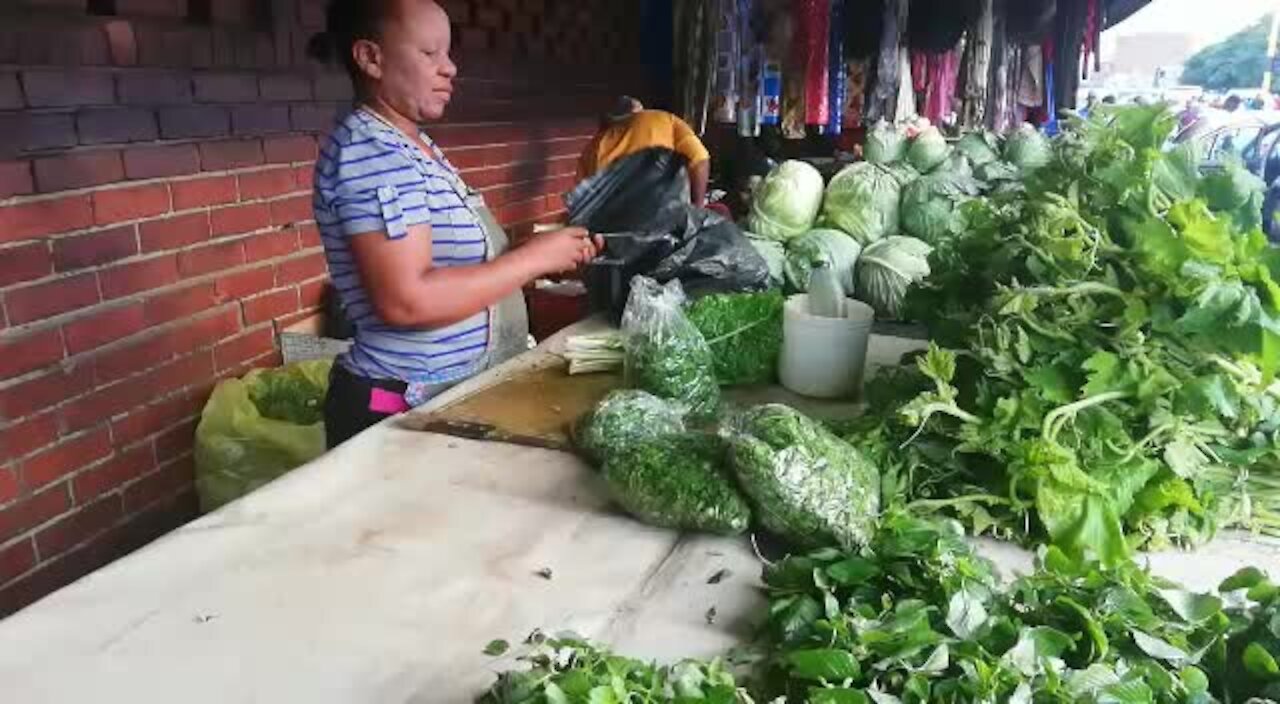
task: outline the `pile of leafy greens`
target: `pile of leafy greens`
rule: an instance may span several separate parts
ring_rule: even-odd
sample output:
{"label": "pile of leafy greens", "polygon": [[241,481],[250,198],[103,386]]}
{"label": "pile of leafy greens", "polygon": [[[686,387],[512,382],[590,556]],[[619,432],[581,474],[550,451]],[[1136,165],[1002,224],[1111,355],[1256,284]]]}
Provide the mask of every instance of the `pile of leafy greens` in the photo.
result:
{"label": "pile of leafy greens", "polygon": [[973,553],[957,523],[926,520],[895,512],[886,516],[872,542],[857,552],[829,548],[789,558],[764,568],[767,602],[758,639],[727,661],[684,661],[666,668],[605,653],[572,635],[550,642],[535,634],[527,671],[504,673],[481,701],[490,704],[549,702],[809,702],[815,704],[900,704],[1006,702],[1049,704],[1267,702],[1280,696],[1280,589],[1256,569],[1244,569],[1224,582],[1216,594],[1193,594],[1128,562],[1114,569],[1072,560],[1054,547],[1041,551],[1034,573],[1003,585],[989,562]]}
{"label": "pile of leafy greens", "polygon": [[707,341],[714,358],[714,370],[717,381],[724,386],[772,383],[776,379],[778,362],[781,351],[782,340],[784,296],[777,289],[758,293],[728,293],[703,296],[689,305],[686,315]]}
{"label": "pile of leafy greens", "polygon": [[880,409],[849,436],[887,474],[885,496],[899,497],[916,510],[941,510],[967,521],[973,531],[1050,543],[1069,556],[1119,565],[1137,545],[1198,544],[1226,525],[1278,532],[1280,387],[1274,380],[1280,361],[1280,257],[1257,228],[1242,229],[1238,197],[1218,197],[1223,178],[1201,179],[1183,153],[1160,151],[1175,121],[1162,106],[1094,110],[1088,120],[1075,120],[1051,145],[1050,165],[1027,178],[1024,188],[971,201],[966,207],[967,229],[937,246],[930,258],[932,276],[907,295],[908,317],[926,323],[934,346],[914,364],[890,369],[870,385],[871,408]]}

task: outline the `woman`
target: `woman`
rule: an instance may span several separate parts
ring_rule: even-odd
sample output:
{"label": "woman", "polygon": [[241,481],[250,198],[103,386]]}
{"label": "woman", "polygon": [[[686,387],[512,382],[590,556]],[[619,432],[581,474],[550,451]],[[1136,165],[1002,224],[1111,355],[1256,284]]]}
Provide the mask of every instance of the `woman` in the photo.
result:
{"label": "woman", "polygon": [[670,113],[658,110],[646,110],[640,101],[629,96],[623,96],[609,113],[602,117],[599,131],[585,149],[579,159],[578,178],[582,180],[602,171],[612,163],[632,154],[654,147],[664,148],[676,152],[685,158],[690,185],[690,199],[693,205],[700,207],[705,205],[710,173],[710,155],[703,143],[685,121]]}
{"label": "woman", "polygon": [[494,257],[494,239],[502,234],[487,230],[484,206],[418,125],[441,118],[449,104],[457,68],[450,58],[450,22],[444,10],[432,0],[330,0],[326,31],[311,40],[310,51],[317,59],[342,61],[352,78],[358,106],[342,120],[324,144],[316,165],[314,205],[333,284],[355,329],[352,350],[336,359],[325,404],[326,437],[331,448],[392,414],[401,412],[488,367],[494,347],[494,310],[534,278],[575,268],[595,257],[599,244],[578,227],[541,234],[517,250]]}

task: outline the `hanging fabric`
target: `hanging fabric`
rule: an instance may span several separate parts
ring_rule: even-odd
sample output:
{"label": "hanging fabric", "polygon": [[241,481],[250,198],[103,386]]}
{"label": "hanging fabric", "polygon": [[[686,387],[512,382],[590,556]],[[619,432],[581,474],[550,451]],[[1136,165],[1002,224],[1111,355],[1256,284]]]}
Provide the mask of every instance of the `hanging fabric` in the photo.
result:
{"label": "hanging fabric", "polygon": [[838,135],[843,131],[843,117],[847,91],[847,78],[844,45],[845,21],[844,23],[845,0],[830,0],[830,9],[828,63],[829,103],[829,115],[825,130],[827,134]]}
{"label": "hanging fabric", "polygon": [[862,126],[867,90],[867,84],[870,73],[868,60],[852,59],[845,64],[846,81],[844,103],[842,112],[843,124],[843,130],[852,130]]}
{"label": "hanging fabric", "polygon": [[952,50],[941,54],[927,55],[925,63],[925,88],[922,103],[922,114],[933,123],[939,125],[953,123],[955,110],[953,104],[955,93],[959,63],[957,50]]}
{"label": "hanging fabric", "polygon": [[1044,73],[1044,56],[1041,45],[1031,45],[1022,48],[1016,88],[1016,103],[1024,108],[1038,108],[1043,106],[1045,94],[1043,81]]}
{"label": "hanging fabric", "polygon": [[884,9],[880,48],[875,67],[875,71],[866,102],[864,122],[873,123],[883,118],[893,119],[897,111],[897,99],[901,89],[901,71],[904,58],[900,50],[908,16],[908,0],[884,0]]}
{"label": "hanging fabric", "polygon": [[761,125],[779,125],[781,121],[783,96],[782,92],[783,72],[781,63],[776,60],[766,60],[762,68],[761,76],[762,108],[760,119]]}
{"label": "hanging fabric", "polygon": [[895,111],[893,115],[893,121],[900,122],[908,122],[918,116],[915,101],[915,95],[912,74],[911,61],[908,48],[904,45],[899,48],[899,67],[898,71],[899,79],[898,93],[895,99]]}
{"label": "hanging fabric", "polygon": [[738,16],[738,0],[716,0],[713,19],[716,27],[715,35],[715,66],[714,87],[709,110],[711,119],[719,123],[732,124],[737,122],[737,111],[739,103],[739,73],[742,51],[740,30],[741,26]]}
{"label": "hanging fabric", "polygon": [[977,16],[968,29],[964,45],[964,52],[958,85],[960,101],[958,123],[965,129],[978,129],[984,126],[987,113],[988,94],[992,86],[992,63],[995,25],[994,0],[980,0]]}
{"label": "hanging fabric", "polygon": [[676,71],[679,88],[680,104],[679,108],[682,116],[699,134],[705,133],[714,80],[715,69],[714,8],[711,4],[712,0],[676,0],[675,12],[676,24]]}
{"label": "hanging fabric", "polygon": [[1012,68],[1017,65],[1017,46],[1008,40],[1007,27],[1007,3],[1011,0],[993,0],[992,51],[989,79],[989,90],[987,95],[985,124],[988,129],[998,132],[1003,132],[1008,128],[1010,121],[1011,91],[1011,75],[1017,73]]}
{"label": "hanging fabric", "polygon": [[755,137],[759,135],[761,122],[764,111],[763,77],[764,65],[764,52],[763,45],[755,30],[752,20],[755,10],[755,0],[738,0],[738,13],[737,17],[741,51],[739,56],[738,83],[738,106],[737,115],[738,135],[744,137]]}
{"label": "hanging fabric", "polygon": [[829,0],[793,0],[796,11],[796,34],[797,62],[803,65],[804,77],[804,121],[806,125],[825,126],[829,123],[830,109],[830,76],[828,60],[831,41],[830,32],[831,9]]}

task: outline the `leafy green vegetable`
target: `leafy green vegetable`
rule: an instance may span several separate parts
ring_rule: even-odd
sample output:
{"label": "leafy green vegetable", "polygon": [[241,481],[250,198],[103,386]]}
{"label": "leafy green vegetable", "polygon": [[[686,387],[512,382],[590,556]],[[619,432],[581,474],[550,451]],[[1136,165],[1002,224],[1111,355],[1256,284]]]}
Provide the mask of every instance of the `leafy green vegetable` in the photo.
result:
{"label": "leafy green vegetable", "polygon": [[747,240],[766,262],[770,273],[770,286],[774,288],[781,288],[784,284],[785,250],[783,244],[779,242],[750,236]]}
{"label": "leafy green vegetable", "polygon": [[263,417],[300,425],[311,425],[323,421],[323,404],[327,389],[327,379],[313,378],[304,368],[288,366],[277,369],[268,370],[256,377],[254,383],[248,386],[249,397]]}
{"label": "leafy green vegetable", "polygon": [[855,288],[855,270],[862,248],[855,239],[840,230],[817,229],[788,242],[785,269],[787,281],[791,290],[804,292],[808,290],[809,278],[817,262],[824,262],[833,270],[847,295],[852,295]]}
{"label": "leafy green vegetable", "polygon": [[733,469],[744,492],[750,499],[762,525],[799,545],[813,545],[834,542],[850,547],[867,543],[873,530],[879,507],[879,478],[875,466],[817,422],[786,406],[774,404],[756,407],[744,413],[730,439]]}
{"label": "leafy green vegetable", "polygon": [[784,162],[767,175],[754,194],[750,213],[747,222],[747,229],[758,237],[784,242],[811,229],[822,202],[824,183],[821,174],[811,165],[802,161],[790,160]]}
{"label": "leafy green vegetable", "polygon": [[906,159],[909,164],[921,174],[927,174],[944,163],[950,154],[950,148],[941,132],[935,127],[929,126],[919,132],[911,141],[907,150]]}
{"label": "leafy green vegetable", "polygon": [[631,515],[646,523],[665,528],[727,534],[743,533],[749,526],[751,511],[727,475],[725,443],[717,436],[699,433],[685,433],[634,442],[605,457],[603,475],[614,499]]}
{"label": "leafy green vegetable", "polygon": [[878,241],[867,247],[861,255],[857,269],[856,293],[858,298],[872,306],[879,316],[889,319],[900,319],[902,310],[902,304],[910,288],[930,275],[929,255],[932,249],[927,243],[914,238],[902,236],[892,236]]}
{"label": "leafy green vegetable", "polygon": [[901,206],[902,228],[905,233],[932,245],[936,245],[964,230],[965,222],[961,206],[979,193],[979,183],[971,177],[955,171],[941,169],[918,179],[903,189]]}
{"label": "leafy green vegetable", "polygon": [[681,310],[686,299],[677,279],[661,286],[648,277],[636,276],[633,281],[622,321],[625,344],[624,372],[628,385],[686,405],[690,413],[700,416],[713,416],[719,400],[719,387],[716,381],[712,353],[706,341]]}
{"label": "leafy green vegetable", "polygon": [[881,120],[868,131],[865,141],[863,154],[866,161],[875,164],[888,164],[901,161],[905,157],[908,144],[906,137],[901,130],[887,121]]}
{"label": "leafy green vegetable", "polygon": [[1031,125],[1023,123],[1006,137],[1003,154],[1004,159],[1024,173],[1029,173],[1045,166],[1052,160],[1052,150],[1048,139]]}
{"label": "leafy green vegetable", "polygon": [[776,377],[782,342],[782,313],[785,299],[779,290],[757,293],[716,294],[705,296],[693,302],[688,309],[688,317],[707,341],[714,358],[715,375],[721,385],[742,385],[771,383]]}
{"label": "leafy green vegetable", "polygon": [[1000,155],[1000,143],[994,134],[984,131],[970,131],[962,135],[955,145],[955,150],[964,155],[975,168],[998,160]]}
{"label": "leafy green vegetable", "polygon": [[862,245],[897,233],[899,222],[899,206],[902,190],[901,174],[888,166],[866,162],[861,162],[845,167],[832,178],[826,189],[822,210],[822,220],[827,225],[841,230]]}
{"label": "leafy green vegetable", "polygon": [[685,428],[683,417],[684,409],[676,404],[640,390],[618,390],[610,393],[575,425],[574,439],[578,447],[589,460],[598,463],[628,447],[642,441],[683,432]]}

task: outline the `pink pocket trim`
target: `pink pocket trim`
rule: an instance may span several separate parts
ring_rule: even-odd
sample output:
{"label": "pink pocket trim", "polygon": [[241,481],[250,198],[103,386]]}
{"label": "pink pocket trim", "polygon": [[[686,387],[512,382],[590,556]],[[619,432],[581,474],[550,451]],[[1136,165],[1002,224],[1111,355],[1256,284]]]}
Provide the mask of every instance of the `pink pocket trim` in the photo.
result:
{"label": "pink pocket trim", "polygon": [[369,410],[376,413],[391,415],[405,412],[411,409],[403,395],[375,387],[371,391],[369,405]]}

